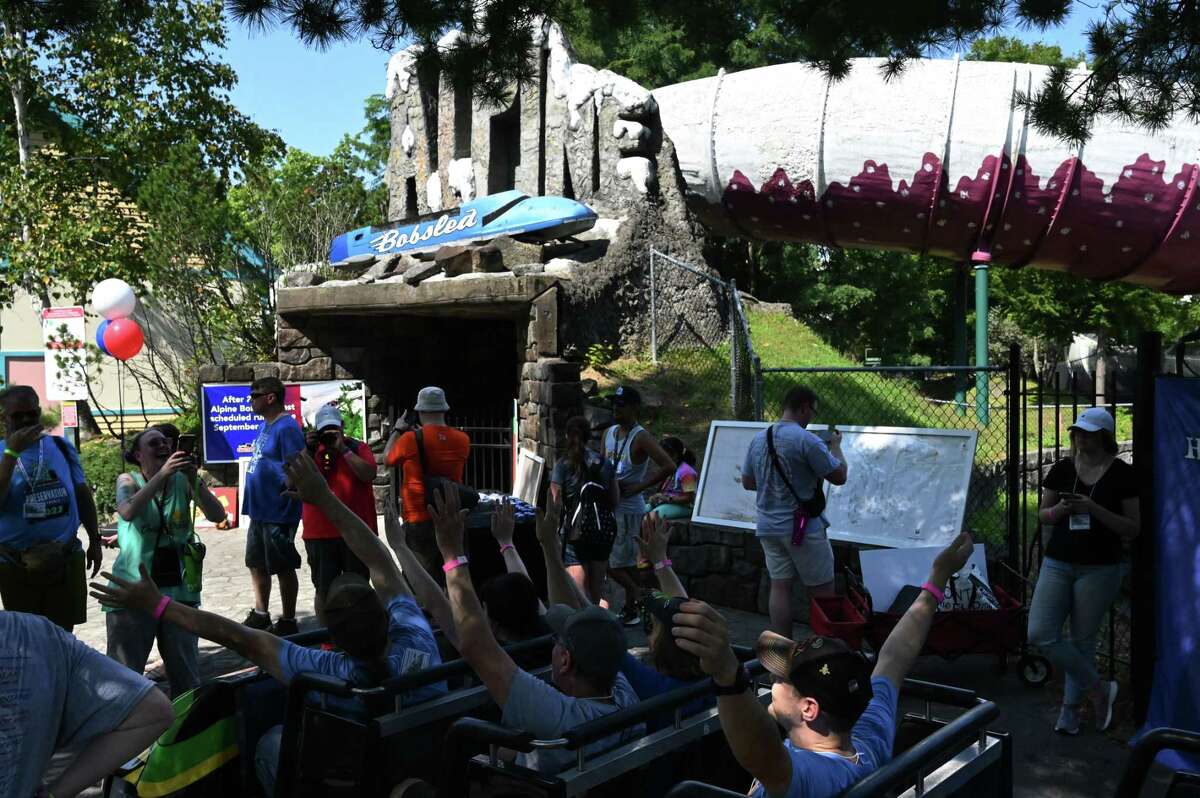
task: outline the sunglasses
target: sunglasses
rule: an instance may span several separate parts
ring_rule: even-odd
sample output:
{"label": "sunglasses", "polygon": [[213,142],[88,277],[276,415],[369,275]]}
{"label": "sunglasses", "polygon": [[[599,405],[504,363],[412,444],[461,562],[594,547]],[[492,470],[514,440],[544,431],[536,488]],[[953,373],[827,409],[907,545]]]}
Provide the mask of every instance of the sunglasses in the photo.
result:
{"label": "sunglasses", "polygon": [[273,395],[272,392],[251,392],[249,395],[250,398],[260,398],[268,396]]}

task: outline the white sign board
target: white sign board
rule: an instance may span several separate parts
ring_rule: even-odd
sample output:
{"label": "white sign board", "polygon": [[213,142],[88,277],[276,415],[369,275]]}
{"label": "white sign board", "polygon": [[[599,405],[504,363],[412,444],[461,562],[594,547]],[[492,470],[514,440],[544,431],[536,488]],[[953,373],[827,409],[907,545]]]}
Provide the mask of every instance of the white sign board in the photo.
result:
{"label": "white sign board", "polygon": [[[901,590],[908,585],[921,586],[929,574],[933,561],[943,547],[929,547],[864,550],[859,553],[864,586],[871,595],[873,608],[878,611],[886,611],[892,604]],[[972,564],[976,566],[982,578],[987,581],[988,575],[984,545],[977,542],[964,570]]]}
{"label": "white sign board", "polygon": [[532,506],[536,507],[540,487],[544,471],[545,462],[543,458],[523,448],[518,450],[517,469],[513,487],[513,495]]}
{"label": "white sign board", "polygon": [[42,326],[44,348],[46,399],[51,401],[76,400],[88,400],[88,392],[85,362],[85,316],[82,306],[45,308],[42,312]]}
{"label": "white sign board", "polygon": [[[961,532],[978,433],[972,430],[850,426],[839,428],[843,435],[843,452],[848,462],[849,476],[845,486],[825,485],[830,539],[889,547],[943,546]],[[751,440],[768,422],[713,421],[710,430],[693,515],[696,522],[754,531],[756,514],[755,493],[741,488],[741,468]],[[822,425],[810,425],[809,429],[820,436],[827,428]]]}

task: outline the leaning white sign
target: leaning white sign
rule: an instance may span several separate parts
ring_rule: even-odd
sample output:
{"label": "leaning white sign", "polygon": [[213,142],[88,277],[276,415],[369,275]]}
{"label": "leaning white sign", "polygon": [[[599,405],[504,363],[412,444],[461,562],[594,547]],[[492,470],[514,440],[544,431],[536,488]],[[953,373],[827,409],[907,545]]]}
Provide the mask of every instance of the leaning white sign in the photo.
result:
{"label": "leaning white sign", "polygon": [[[839,428],[843,435],[843,448],[850,474],[844,486],[825,485],[830,539],[889,547],[944,546],[962,530],[978,434],[973,430],[848,426]],[[769,424],[765,422],[714,421],[711,425],[693,515],[695,522],[755,530],[755,492],[741,488],[742,467],[752,438]],[[828,428],[823,425],[810,425],[808,429],[819,434]]]}
{"label": "leaning white sign", "polygon": [[54,307],[43,309],[42,318],[44,353],[44,366],[47,401],[88,400],[87,376],[85,362],[85,323],[84,308],[77,306],[67,307]]}

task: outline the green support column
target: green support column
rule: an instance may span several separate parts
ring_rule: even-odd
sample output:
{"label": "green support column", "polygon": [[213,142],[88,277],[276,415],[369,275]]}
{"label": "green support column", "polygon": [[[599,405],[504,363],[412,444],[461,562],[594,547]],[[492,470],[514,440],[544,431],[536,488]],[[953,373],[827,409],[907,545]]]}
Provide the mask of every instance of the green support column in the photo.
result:
{"label": "green support column", "polygon": [[[969,365],[967,351],[967,332],[966,319],[968,307],[968,266],[964,263],[955,264],[952,279],[952,306],[953,322],[952,345],[952,365],[959,366]],[[954,374],[955,392],[955,409],[959,416],[966,416],[966,403],[967,374]]]}
{"label": "green support column", "polygon": [[[979,370],[988,367],[988,269],[991,258],[990,253],[983,251],[977,251],[971,255],[975,273],[975,365]],[[979,423],[985,426],[989,423],[988,388],[989,373],[981,370],[976,372],[976,392],[975,396],[976,416]]]}

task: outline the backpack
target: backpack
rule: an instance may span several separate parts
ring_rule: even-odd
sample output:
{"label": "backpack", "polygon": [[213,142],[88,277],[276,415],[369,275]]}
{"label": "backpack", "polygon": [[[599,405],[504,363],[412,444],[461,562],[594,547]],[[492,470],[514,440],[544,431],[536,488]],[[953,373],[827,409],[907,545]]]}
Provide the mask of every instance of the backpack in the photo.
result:
{"label": "backpack", "polygon": [[563,515],[562,520],[564,537],[567,541],[584,543],[595,546],[611,546],[617,534],[617,526],[609,495],[608,487],[604,483],[604,463],[586,464],[583,475],[584,481],[580,488],[578,501],[572,511]]}

